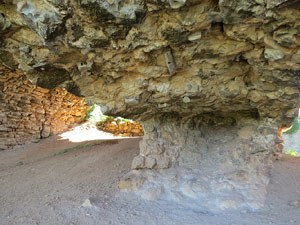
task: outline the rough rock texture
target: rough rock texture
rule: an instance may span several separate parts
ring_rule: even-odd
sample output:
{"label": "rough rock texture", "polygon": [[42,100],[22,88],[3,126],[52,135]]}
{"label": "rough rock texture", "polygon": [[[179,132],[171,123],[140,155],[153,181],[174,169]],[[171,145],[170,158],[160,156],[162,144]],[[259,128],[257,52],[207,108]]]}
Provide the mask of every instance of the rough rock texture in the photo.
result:
{"label": "rough rock texture", "polygon": [[[263,206],[268,180],[268,169],[272,162],[271,154],[279,150],[278,145],[281,141],[277,136],[277,127],[269,121],[257,121],[257,118],[250,114],[226,114],[226,118],[223,114],[209,115],[188,118],[164,117],[163,122],[153,121],[148,121],[144,124],[145,132],[144,140],[140,144],[141,154],[135,158],[132,164],[132,168],[137,170],[128,175],[129,182],[136,182],[136,177],[145,181],[145,188],[137,189],[143,198],[143,194],[150,186],[165,190],[159,197],[181,201],[185,198],[196,199],[198,204],[205,205],[211,209],[222,209],[243,207],[257,209]],[[176,168],[166,172],[154,173],[150,171],[144,172],[138,170],[143,168],[158,169]]]}
{"label": "rough rock texture", "polygon": [[288,126],[296,115],[299,106],[300,70],[300,12],[298,0],[127,0],[50,0],[12,1],[6,0],[0,6],[0,27],[1,35],[0,60],[8,66],[21,68],[38,85],[48,88],[63,87],[75,94],[86,96],[87,100],[101,105],[104,112],[113,116],[117,115],[138,120],[144,124],[145,136],[141,144],[141,154],[132,162],[133,174],[120,183],[120,187],[139,188],[139,193],[147,199],[162,197],[177,199],[191,199],[215,209],[243,207],[258,208],[263,204],[268,177],[268,170],[273,156],[279,148],[280,141],[277,137],[277,130],[281,125]]}
{"label": "rough rock texture", "polygon": [[80,121],[80,119],[84,118],[87,107],[84,98],[74,96],[63,89],[56,88],[52,90],[44,89],[30,83],[30,82],[24,73],[20,71],[12,71],[0,65],[0,150],[4,150],[16,145],[24,144],[24,143],[47,137],[52,134],[56,134],[68,129],[73,124]]}
{"label": "rough rock texture", "polygon": [[109,119],[102,121],[98,122],[97,124],[97,128],[106,132],[112,133],[113,134],[117,136],[129,137],[142,136],[144,135],[143,127],[138,122],[134,121],[128,121],[115,118],[116,119],[110,118]]}

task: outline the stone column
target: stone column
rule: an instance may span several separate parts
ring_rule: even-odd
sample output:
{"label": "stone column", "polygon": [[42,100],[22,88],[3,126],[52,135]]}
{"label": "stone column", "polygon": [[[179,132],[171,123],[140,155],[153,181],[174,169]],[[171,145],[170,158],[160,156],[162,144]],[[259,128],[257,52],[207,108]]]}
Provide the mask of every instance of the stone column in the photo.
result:
{"label": "stone column", "polygon": [[133,170],[120,184],[121,188],[132,188],[144,198],[152,200],[160,198],[177,201],[181,203],[186,202],[213,210],[220,210],[230,208],[245,208],[254,210],[263,206],[269,180],[268,175],[274,156],[279,150],[278,145],[280,141],[277,135],[277,125],[271,121],[257,119],[255,113],[246,115],[238,114],[210,113],[206,115],[189,117],[171,116],[161,116],[144,122],[145,135],[140,144],[140,154],[134,158],[132,165]]}

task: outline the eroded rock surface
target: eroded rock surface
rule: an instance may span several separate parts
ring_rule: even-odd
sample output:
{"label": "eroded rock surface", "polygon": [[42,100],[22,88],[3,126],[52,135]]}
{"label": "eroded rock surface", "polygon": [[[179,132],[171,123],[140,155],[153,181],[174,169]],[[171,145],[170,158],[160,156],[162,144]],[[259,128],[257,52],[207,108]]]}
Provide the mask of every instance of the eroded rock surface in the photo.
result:
{"label": "eroded rock surface", "polygon": [[[11,1],[6,0],[0,7],[0,27],[1,37],[0,60],[10,67],[19,67],[38,85],[48,88],[63,87],[76,94],[85,96],[88,101],[100,104],[106,114],[139,120],[144,124],[145,136],[141,144],[141,153],[133,162],[133,172],[119,186],[136,189],[147,199],[163,197],[177,199],[193,199],[214,209],[246,207],[257,209],[263,204],[268,178],[268,169],[280,143],[276,131],[281,125],[288,126],[296,115],[299,106],[300,70],[300,17],[299,0],[186,0],[143,0],[91,0],[77,1],[73,0]],[[153,195],[157,189],[160,195]]]}
{"label": "eroded rock surface", "polygon": [[97,128],[106,132],[111,133],[117,136],[129,137],[142,136],[144,135],[143,128],[138,122],[115,118],[110,118],[103,121],[98,122],[97,124]]}

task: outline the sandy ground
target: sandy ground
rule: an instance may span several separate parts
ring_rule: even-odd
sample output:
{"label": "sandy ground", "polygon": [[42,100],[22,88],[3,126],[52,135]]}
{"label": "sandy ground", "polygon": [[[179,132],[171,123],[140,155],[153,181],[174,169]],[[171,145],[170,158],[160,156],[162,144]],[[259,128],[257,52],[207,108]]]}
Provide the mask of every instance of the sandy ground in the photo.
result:
{"label": "sandy ground", "polygon": [[[38,225],[102,225],[106,224],[119,225],[123,224],[130,225],[240,225],[257,225],[274,224],[279,225],[300,224],[300,159],[285,157],[274,164],[265,207],[258,212],[234,211],[215,213],[208,212],[204,209],[194,208],[189,205],[179,205],[172,202],[158,201],[147,201],[139,199],[132,193],[120,192],[117,187],[120,178],[129,171],[132,159],[138,154],[138,146],[139,138],[117,140],[112,136],[102,134],[102,141],[77,139],[61,139],[69,135],[55,136],[42,140],[38,143],[32,143],[13,149],[0,152],[0,225]],[[68,153],[61,153],[67,149]]]}

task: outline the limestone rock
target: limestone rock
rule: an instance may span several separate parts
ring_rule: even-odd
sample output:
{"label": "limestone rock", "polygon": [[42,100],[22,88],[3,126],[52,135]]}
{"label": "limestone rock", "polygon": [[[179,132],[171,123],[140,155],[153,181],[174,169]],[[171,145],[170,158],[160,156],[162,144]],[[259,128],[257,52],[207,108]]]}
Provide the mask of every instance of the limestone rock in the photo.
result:
{"label": "limestone rock", "polygon": [[119,185],[118,185],[121,190],[137,190],[141,189],[145,181],[145,178],[134,173],[130,173],[128,174],[120,180]]}
{"label": "limestone rock", "polygon": [[146,157],[145,162],[145,168],[152,169],[156,166],[156,159],[150,157]]}
{"label": "limestone rock", "polygon": [[200,39],[202,35],[201,32],[196,32],[188,36],[188,40],[190,41],[194,41]]}
{"label": "limestone rock", "polygon": [[172,54],[170,50],[166,52],[165,55],[166,67],[167,65],[170,74],[173,75],[175,73],[176,69],[176,65]]}
{"label": "limestone rock", "polygon": [[108,132],[118,136],[128,137],[139,136],[143,136],[144,134],[142,126],[137,122],[133,121],[121,121],[123,120],[117,118],[115,119],[111,119],[113,118],[103,121],[99,121],[101,122],[97,123],[97,128],[106,132]]}
{"label": "limestone rock", "polygon": [[[0,61],[9,67],[22,69],[33,83],[49,89],[63,88],[79,96],[85,96],[88,102],[100,104],[105,114],[137,120],[143,125],[145,133],[140,146],[140,155],[133,160],[132,169],[145,179],[139,194],[153,186],[162,186],[175,199],[191,198],[181,192],[181,186],[192,179],[202,187],[203,191],[193,195],[194,200],[214,209],[248,207],[252,210],[262,207],[268,181],[268,173],[275,155],[280,151],[277,133],[279,127],[291,124],[296,115],[300,100],[299,63],[299,23],[300,13],[297,1],[291,0],[205,0],[201,1],[117,0],[104,0],[64,1],[43,0],[39,1],[14,1],[10,4],[0,4]],[[21,108],[29,104],[35,104],[35,115],[43,115],[46,107],[38,107],[45,96],[52,99],[49,94],[38,91],[34,99],[20,99],[14,94],[1,98],[0,104],[9,112],[3,121],[22,116]],[[33,135],[40,135],[41,126],[32,126],[28,122],[22,129],[29,129]],[[5,132],[6,147],[14,144],[14,139],[9,132]],[[52,116],[62,104],[58,97],[58,104],[53,104]],[[0,89],[4,91],[6,80],[1,77]],[[54,125],[50,123],[51,127],[64,127],[64,121]],[[31,121],[43,120],[44,116],[36,116]],[[167,182],[175,176],[177,182]],[[16,130],[14,125],[6,128]]]}
{"label": "limestone rock", "polygon": [[9,28],[11,25],[10,21],[8,21],[4,14],[0,14],[0,32],[5,30]]}
{"label": "limestone rock", "polygon": [[48,126],[44,126],[42,129],[41,133],[41,137],[44,138],[49,137],[51,133],[51,128]]}
{"label": "limestone rock", "polygon": [[186,0],[169,0],[169,5],[170,3],[171,8],[176,9],[177,9],[183,6],[186,2]]}
{"label": "limestone rock", "polygon": [[144,168],[145,164],[145,157],[141,156],[136,156],[133,160],[131,168],[134,169],[140,169]]}
{"label": "limestone rock", "polygon": [[152,200],[150,201],[157,200],[158,200],[163,193],[163,189],[160,187],[151,187],[146,190],[145,190],[141,196],[143,199],[148,200]]}
{"label": "limestone rock", "polygon": [[99,207],[97,205],[96,207],[95,200],[96,199],[88,198],[87,198],[81,206],[85,208],[96,209]]}
{"label": "limestone rock", "polygon": [[270,60],[271,61],[275,61],[281,59],[285,56],[283,52],[281,50],[275,49],[265,49],[264,55],[266,59]]}

